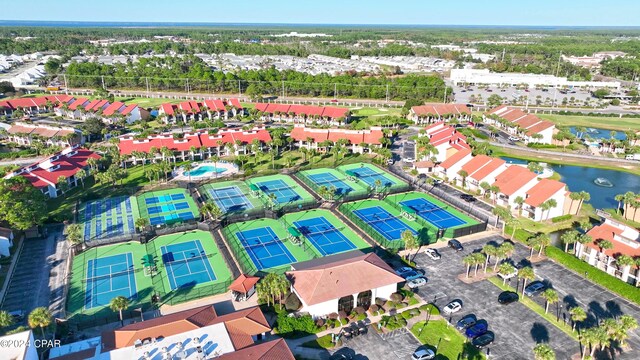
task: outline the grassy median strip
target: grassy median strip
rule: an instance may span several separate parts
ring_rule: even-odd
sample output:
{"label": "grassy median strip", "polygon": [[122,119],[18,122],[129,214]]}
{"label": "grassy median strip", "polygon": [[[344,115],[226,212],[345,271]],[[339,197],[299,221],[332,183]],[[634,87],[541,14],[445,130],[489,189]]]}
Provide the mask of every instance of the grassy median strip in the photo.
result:
{"label": "grassy median strip", "polygon": [[[519,302],[541,316],[546,320],[559,329],[571,337],[578,342],[578,337],[576,333],[572,330],[570,325],[556,319],[556,317],[551,313],[545,313],[544,308],[529,298],[525,296],[520,296]],[[496,286],[501,289],[505,291],[517,291],[509,285],[503,285],[502,280],[494,277],[487,279]]]}

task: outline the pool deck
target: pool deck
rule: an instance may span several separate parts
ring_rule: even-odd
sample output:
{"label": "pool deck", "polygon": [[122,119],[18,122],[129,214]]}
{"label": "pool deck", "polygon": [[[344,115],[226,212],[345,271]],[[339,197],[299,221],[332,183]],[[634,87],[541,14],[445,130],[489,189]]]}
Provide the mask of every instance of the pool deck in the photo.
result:
{"label": "pool deck", "polygon": [[207,179],[212,179],[223,178],[232,175],[237,174],[239,171],[238,166],[230,162],[220,161],[215,163],[211,161],[205,161],[196,163],[194,167],[191,171],[193,172],[201,166],[214,166],[219,169],[225,169],[225,171],[220,173],[215,173],[198,176],[189,176],[184,174],[184,168],[180,167],[173,172],[173,181],[191,181]]}

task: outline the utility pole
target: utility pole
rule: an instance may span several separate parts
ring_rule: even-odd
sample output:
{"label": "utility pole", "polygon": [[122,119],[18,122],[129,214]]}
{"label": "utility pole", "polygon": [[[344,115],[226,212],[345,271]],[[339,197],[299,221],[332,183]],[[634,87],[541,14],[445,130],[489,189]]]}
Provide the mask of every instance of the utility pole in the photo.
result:
{"label": "utility pole", "polygon": [[189,83],[189,79],[187,77],[186,82],[186,88],[188,95],[190,92]]}
{"label": "utility pole", "polygon": [[338,100],[337,99],[337,83],[334,83],[334,99]]}
{"label": "utility pole", "polygon": [[505,56],[506,48],[503,48],[502,57],[501,62],[504,62]]}
{"label": "utility pole", "polygon": [[147,91],[147,95],[149,94],[150,90],[148,77],[145,77],[146,87]]}
{"label": "utility pole", "polygon": [[65,87],[65,94],[69,95],[68,94],[68,86],[66,74],[63,74],[63,76]]}
{"label": "utility pole", "polygon": [[107,90],[106,89],[104,80],[104,76],[101,76],[101,80],[103,89]]}
{"label": "utility pole", "polygon": [[284,79],[282,82],[282,96],[284,99],[285,95],[285,88]]}
{"label": "utility pole", "polygon": [[389,102],[389,84],[387,84],[386,87],[386,102]]}
{"label": "utility pole", "polygon": [[447,87],[445,84],[445,89],[444,94],[443,103],[447,103]]}
{"label": "utility pole", "polygon": [[238,87],[240,97],[242,95],[241,88],[241,80],[238,80]]}

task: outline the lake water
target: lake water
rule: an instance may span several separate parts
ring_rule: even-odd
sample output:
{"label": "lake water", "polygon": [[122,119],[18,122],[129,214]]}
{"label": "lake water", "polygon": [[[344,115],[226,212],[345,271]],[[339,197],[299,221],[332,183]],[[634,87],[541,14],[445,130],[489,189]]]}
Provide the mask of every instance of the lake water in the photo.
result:
{"label": "lake water", "polygon": [[[587,128],[586,133],[582,135],[582,139],[587,135],[594,139],[611,139],[611,130],[596,128]],[[626,140],[626,134],[621,131],[616,131],[615,138],[619,140]],[[575,135],[578,135],[574,127],[570,127],[570,132]]]}
{"label": "lake water", "polygon": [[[571,192],[587,191],[591,196],[590,203],[596,208],[616,208],[618,204],[615,200],[615,196],[628,191],[637,192],[640,190],[640,176],[620,171],[585,167],[569,165],[548,165],[562,177],[561,181],[567,184]],[[614,185],[610,188],[598,186],[594,183],[594,180],[601,177],[607,179]],[[528,161],[506,157],[502,158],[509,163],[522,164],[527,164]]]}

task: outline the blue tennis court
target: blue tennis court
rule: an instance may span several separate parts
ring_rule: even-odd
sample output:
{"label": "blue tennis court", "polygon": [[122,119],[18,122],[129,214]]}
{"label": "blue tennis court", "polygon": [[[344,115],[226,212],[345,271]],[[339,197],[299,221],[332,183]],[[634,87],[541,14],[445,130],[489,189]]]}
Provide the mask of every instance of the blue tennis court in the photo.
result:
{"label": "blue tennis court", "polygon": [[323,217],[318,217],[294,222],[294,226],[316,247],[323,256],[334,254],[356,249],[356,247],[340,230],[335,227]]}
{"label": "blue tennis court", "polygon": [[466,221],[462,220],[451,213],[444,208],[441,208],[427,200],[423,198],[415,198],[417,199],[408,200],[400,202],[399,204],[410,208],[416,211],[417,215],[432,224],[438,228],[443,229],[454,227],[461,225],[466,224]]}
{"label": "blue tennis court", "polygon": [[86,283],[85,302],[85,307],[89,309],[94,307],[105,306],[115,297],[119,296],[123,296],[131,300],[135,299],[137,294],[132,253],[127,253],[93,259],[89,259],[87,263],[87,272],[84,281]]}
{"label": "blue tennis court", "polygon": [[266,269],[297,262],[297,261],[269,226],[255,229],[237,232],[236,235],[247,252],[250,258],[258,270]]}
{"label": "blue tennis court", "polygon": [[274,193],[276,203],[283,203],[300,200],[301,198],[299,194],[290,186],[286,184],[283,180],[277,179],[264,182],[256,183],[256,186],[262,191],[269,197]]}
{"label": "blue tennis court", "polygon": [[216,280],[215,274],[200,241],[194,240],[181,243],[173,244],[161,247],[162,256],[162,260],[167,272],[168,281],[172,290],[187,287],[192,287],[196,285]]}
{"label": "blue tennis court", "polygon": [[237,186],[230,186],[230,187],[214,189],[209,189],[208,192],[211,197],[219,208],[225,213],[237,211],[243,211],[254,208],[249,200]]}
{"label": "blue tennis court", "polygon": [[388,240],[393,241],[400,240],[403,232],[408,230],[417,236],[417,232],[383,208],[379,206],[370,207],[362,209],[354,210],[353,213],[366,223],[371,226]]}
{"label": "blue tennis court", "polygon": [[160,205],[152,206],[148,206],[147,210],[150,215],[169,212],[181,210],[189,209],[189,206],[188,202],[180,202],[176,203],[172,203]]}
{"label": "blue tennis court", "polygon": [[384,175],[384,173],[379,173],[375,171],[368,167],[357,168],[351,169],[348,171],[355,174],[357,178],[363,181],[368,185],[373,188],[376,186],[376,180],[380,180],[381,186],[390,186],[394,184],[389,178]]}
{"label": "blue tennis court", "polygon": [[181,193],[177,193],[179,194],[169,194],[158,196],[149,197],[145,199],[145,203],[148,205],[158,204],[168,202],[186,199],[185,195]]}
{"label": "blue tennis court", "polygon": [[335,195],[343,195],[348,193],[354,190],[354,189],[343,181],[339,179],[331,173],[326,172],[324,173],[319,173],[311,175],[307,175],[309,179],[319,186],[325,186],[330,189],[335,187]]}

